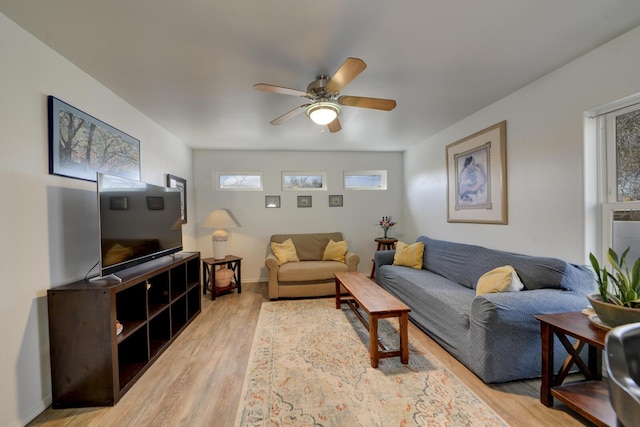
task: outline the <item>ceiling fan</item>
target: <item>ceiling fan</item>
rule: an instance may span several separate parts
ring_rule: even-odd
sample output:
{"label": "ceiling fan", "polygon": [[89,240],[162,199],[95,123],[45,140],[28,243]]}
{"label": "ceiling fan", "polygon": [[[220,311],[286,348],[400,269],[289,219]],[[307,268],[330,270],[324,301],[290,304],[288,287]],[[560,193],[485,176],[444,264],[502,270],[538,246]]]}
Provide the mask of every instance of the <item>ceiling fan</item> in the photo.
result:
{"label": "ceiling fan", "polygon": [[367,66],[365,62],[358,58],[348,57],[332,77],[325,75],[318,75],[315,80],[310,83],[305,91],[278,86],[262,83],[255,84],[253,88],[264,91],[306,98],[313,102],[304,104],[278,117],[270,122],[273,125],[278,125],[303,112],[313,121],[320,125],[327,125],[330,132],[338,132],[342,128],[339,119],[343,106],[366,108],[388,111],[393,110],[396,106],[396,100],[340,95],[340,91],[364,70]]}

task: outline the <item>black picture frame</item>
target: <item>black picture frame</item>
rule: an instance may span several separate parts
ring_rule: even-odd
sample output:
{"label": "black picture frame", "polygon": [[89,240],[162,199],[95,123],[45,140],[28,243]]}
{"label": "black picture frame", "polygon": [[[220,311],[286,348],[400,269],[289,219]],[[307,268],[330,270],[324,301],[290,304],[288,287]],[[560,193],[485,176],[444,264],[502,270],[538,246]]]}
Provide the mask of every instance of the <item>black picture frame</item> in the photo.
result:
{"label": "black picture frame", "polygon": [[48,96],[49,174],[96,182],[96,173],[100,172],[136,180],[140,180],[140,141],[133,137],[70,105],[53,96]]}
{"label": "black picture frame", "polygon": [[304,195],[306,196],[297,196],[297,207],[300,208],[311,208],[312,206],[312,196],[308,195]]}
{"label": "black picture frame", "polygon": [[149,210],[164,210],[164,198],[162,197],[156,197],[148,196],[147,199],[147,206]]}
{"label": "black picture frame", "polygon": [[181,193],[180,197],[181,203],[181,220],[182,224],[187,224],[187,183],[186,179],[181,178],[177,176],[171,174],[167,174],[167,187],[172,188],[178,188]]}
{"label": "black picture frame", "polygon": [[265,208],[280,208],[281,206],[281,200],[279,195],[268,195],[266,196],[265,197]]}
{"label": "black picture frame", "polygon": [[329,207],[343,207],[343,195],[329,195]]}

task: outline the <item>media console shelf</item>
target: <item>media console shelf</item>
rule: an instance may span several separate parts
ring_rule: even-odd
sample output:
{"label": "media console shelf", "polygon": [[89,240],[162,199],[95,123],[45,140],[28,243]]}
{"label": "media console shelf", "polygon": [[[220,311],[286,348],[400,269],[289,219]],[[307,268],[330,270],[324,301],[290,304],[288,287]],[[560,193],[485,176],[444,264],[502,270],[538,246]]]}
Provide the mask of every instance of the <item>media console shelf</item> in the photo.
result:
{"label": "media console shelf", "polygon": [[[104,406],[114,405],[145,371],[201,311],[200,253],[177,253],[119,272],[121,284],[114,280],[80,281],[51,289],[47,292],[51,365],[53,408]],[[124,326],[120,335],[116,331],[116,319]]]}

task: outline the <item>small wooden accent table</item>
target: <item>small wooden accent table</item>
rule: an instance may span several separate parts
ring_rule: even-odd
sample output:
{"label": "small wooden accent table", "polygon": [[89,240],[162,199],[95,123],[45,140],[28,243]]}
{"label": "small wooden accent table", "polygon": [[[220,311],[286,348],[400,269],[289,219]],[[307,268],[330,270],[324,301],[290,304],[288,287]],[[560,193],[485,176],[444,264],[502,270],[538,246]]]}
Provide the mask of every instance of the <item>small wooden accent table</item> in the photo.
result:
{"label": "small wooden accent table", "polygon": [[[395,244],[398,240],[394,238],[378,238],[374,239],[377,243],[377,247],[376,251],[385,250],[395,250],[396,248]],[[372,260],[373,262],[370,278],[374,280],[375,270],[375,260]]]}
{"label": "small wooden accent table", "polygon": [[[335,273],[336,293],[336,309],[341,309],[341,302],[346,302],[363,324],[369,330],[370,340],[370,358],[372,367],[377,369],[380,358],[384,358],[400,356],[402,364],[407,364],[409,359],[408,340],[408,313],[411,309],[361,273],[357,272],[341,272]],[[389,350],[378,338],[378,318],[399,317],[400,350]],[[341,296],[341,284],[351,296],[344,299]],[[363,308],[368,315],[368,322],[358,310],[358,306]]]}
{"label": "small wooden accent table", "polygon": [[[217,295],[227,292],[237,288],[239,293],[241,293],[241,261],[243,258],[232,255],[227,255],[224,259],[206,258],[202,260],[203,292],[205,296],[208,289],[211,293],[211,299],[215,300]],[[215,285],[215,267],[218,265],[225,265],[234,273],[233,279],[229,286],[222,288],[217,288]]]}
{"label": "small wooden accent table", "polygon": [[[599,426],[616,426],[616,415],[610,403],[607,383],[602,380],[602,351],[605,345],[606,331],[596,327],[589,321],[588,317],[580,312],[569,312],[556,314],[538,315],[534,317],[541,322],[542,356],[542,370],[540,402],[549,407],[553,406],[554,397],[562,402],[585,418]],[[554,336],[557,336],[569,354],[558,373],[554,376]],[[565,379],[574,363],[575,363],[586,380],[562,385]],[[586,364],[580,357],[580,352],[587,344],[588,359]],[[572,346],[567,336],[575,338],[576,342]]]}

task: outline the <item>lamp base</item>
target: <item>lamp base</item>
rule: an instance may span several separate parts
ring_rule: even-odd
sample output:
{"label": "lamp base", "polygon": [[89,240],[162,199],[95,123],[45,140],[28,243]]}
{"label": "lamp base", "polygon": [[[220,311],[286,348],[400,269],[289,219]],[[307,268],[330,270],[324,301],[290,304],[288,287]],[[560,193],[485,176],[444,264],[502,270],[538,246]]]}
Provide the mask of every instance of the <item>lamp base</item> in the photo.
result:
{"label": "lamp base", "polygon": [[227,241],[213,241],[213,247],[214,257],[216,260],[220,260],[225,258],[226,257],[227,247]]}
{"label": "lamp base", "polygon": [[212,234],[212,242],[214,257],[217,261],[225,258],[227,254],[227,246],[228,234],[225,230],[219,229]]}

